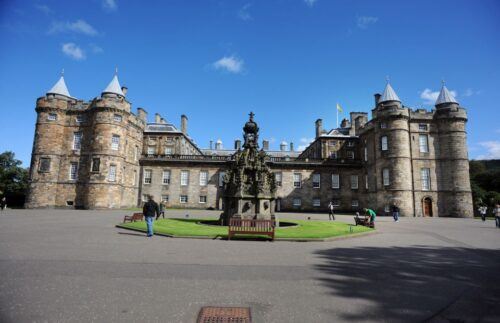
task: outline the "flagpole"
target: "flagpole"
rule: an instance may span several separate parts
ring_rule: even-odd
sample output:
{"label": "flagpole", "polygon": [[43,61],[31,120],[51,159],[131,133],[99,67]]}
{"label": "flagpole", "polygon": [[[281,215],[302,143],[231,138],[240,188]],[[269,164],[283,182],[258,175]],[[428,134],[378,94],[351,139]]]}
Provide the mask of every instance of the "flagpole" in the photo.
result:
{"label": "flagpole", "polygon": [[337,102],[336,109],[336,114],[337,128],[339,127],[338,116],[339,111],[338,110],[338,104]]}

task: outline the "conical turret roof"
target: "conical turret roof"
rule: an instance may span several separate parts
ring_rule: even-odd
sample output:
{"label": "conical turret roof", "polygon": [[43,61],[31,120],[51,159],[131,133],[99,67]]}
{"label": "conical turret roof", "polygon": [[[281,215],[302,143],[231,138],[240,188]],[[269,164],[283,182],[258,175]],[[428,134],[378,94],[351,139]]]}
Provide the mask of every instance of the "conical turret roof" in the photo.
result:
{"label": "conical turret roof", "polygon": [[440,93],[436,101],[435,105],[437,105],[445,103],[454,103],[458,104],[458,102],[453,95],[446,87],[443,82],[443,84]]}
{"label": "conical turret roof", "polygon": [[398,96],[388,81],[387,83],[383,93],[378,102],[381,103],[381,102],[392,101],[396,101],[401,102]]}
{"label": "conical turret roof", "polygon": [[63,78],[62,74],[60,78],[55,84],[46,94],[53,94],[62,95],[67,97],[71,97],[68,90],[64,80],[64,76]]}
{"label": "conical turret roof", "polygon": [[121,89],[120,83],[119,83],[117,75],[115,74],[113,78],[106,88],[103,90],[102,94],[110,93],[119,95],[124,96],[125,96]]}

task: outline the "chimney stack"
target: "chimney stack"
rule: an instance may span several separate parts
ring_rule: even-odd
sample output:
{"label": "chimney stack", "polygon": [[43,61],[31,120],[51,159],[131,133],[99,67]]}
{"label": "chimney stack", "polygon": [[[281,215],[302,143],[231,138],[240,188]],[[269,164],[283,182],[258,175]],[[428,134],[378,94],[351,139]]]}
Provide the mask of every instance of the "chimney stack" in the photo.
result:
{"label": "chimney stack", "polygon": [[125,97],[127,95],[128,89],[127,87],[123,86],[121,88],[122,92],[124,95]]}
{"label": "chimney stack", "polygon": [[234,149],[239,150],[241,149],[241,141],[240,139],[236,139],[234,145]]}
{"label": "chimney stack", "polygon": [[381,94],[377,93],[375,95],[374,93],[375,103],[375,107],[377,107],[379,101],[381,96]]}
{"label": "chimney stack", "polygon": [[161,124],[161,119],[162,119],[160,114],[159,113],[155,113],[155,123],[159,124],[160,122]]}
{"label": "chimney stack", "polygon": [[187,132],[188,120],[187,116],[183,114],[182,116],[181,114],[181,132],[186,135],[187,135]]}
{"label": "chimney stack", "polygon": [[166,124],[166,120],[162,117],[160,120],[161,125],[162,124]]}
{"label": "chimney stack", "polygon": [[145,109],[138,107],[137,110],[137,115],[139,118],[140,119],[146,123],[147,123],[147,111]]}
{"label": "chimney stack", "polygon": [[290,142],[290,151],[294,151],[294,146],[293,142]]}
{"label": "chimney stack", "polygon": [[282,141],[280,145],[280,150],[282,151],[286,151],[287,145],[288,144],[284,141]]}
{"label": "chimney stack", "polygon": [[323,119],[317,119],[315,123],[316,134],[316,138],[318,138],[323,133],[322,120]]}
{"label": "chimney stack", "polygon": [[268,151],[269,149],[269,141],[267,140],[263,140],[263,145],[262,143],[263,147],[263,150]]}
{"label": "chimney stack", "polygon": [[222,143],[221,139],[218,139],[216,142],[215,149],[217,150],[221,150],[222,148]]}

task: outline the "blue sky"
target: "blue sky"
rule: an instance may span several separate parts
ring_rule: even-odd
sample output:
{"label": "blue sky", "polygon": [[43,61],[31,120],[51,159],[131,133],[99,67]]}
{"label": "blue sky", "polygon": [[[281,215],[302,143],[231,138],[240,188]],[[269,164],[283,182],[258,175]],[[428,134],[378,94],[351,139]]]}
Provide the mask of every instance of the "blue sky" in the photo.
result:
{"label": "blue sky", "polygon": [[500,1],[329,1],[325,0],[199,1],[134,1],[112,0],[64,1],[38,0],[13,1],[0,1],[0,89],[1,103],[0,151],[12,150],[28,167],[34,132],[36,98],[43,95],[57,80],[63,67],[67,85],[72,96],[87,100],[97,97],[110,81],[117,66],[120,82],[129,88],[128,97],[134,108],[144,107],[152,120],[156,111],[178,126],[182,113],[189,117],[189,133],[203,149],[210,140],[222,139],[225,148],[232,148],[234,139],[241,137],[243,124],[250,110],[254,111],[261,130],[261,138],[271,140],[271,148],[278,149],[280,140],[293,141],[296,147],[307,144],[314,136],[314,120],[322,117],[326,129],[335,127],[335,103],[339,102],[346,111],[370,111],[373,106],[373,94],[383,91],[386,75],[405,106],[430,108],[444,78],[449,89],[456,92],[458,101],[469,110],[468,142],[470,158],[500,158],[500,126],[499,122],[500,80]]}

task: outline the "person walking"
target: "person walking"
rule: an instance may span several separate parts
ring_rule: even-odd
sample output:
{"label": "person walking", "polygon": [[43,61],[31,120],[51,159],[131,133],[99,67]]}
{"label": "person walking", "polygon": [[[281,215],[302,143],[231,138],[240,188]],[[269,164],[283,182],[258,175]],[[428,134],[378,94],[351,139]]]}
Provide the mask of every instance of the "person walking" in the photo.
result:
{"label": "person walking", "polygon": [[156,219],[157,221],[160,217],[161,216],[162,216],[164,220],[165,218],[165,210],[166,206],[164,202],[162,200],[159,204],[159,211],[160,211],[158,215],[157,214]]}
{"label": "person walking", "polygon": [[482,221],[484,222],[486,219],[487,210],[487,206],[485,205],[483,205],[479,207],[478,210],[481,216]]}
{"label": "person walking", "polygon": [[6,209],[7,205],[7,201],[5,196],[4,195],[0,201],[0,208],[2,211]]}
{"label": "person walking", "polygon": [[391,208],[392,214],[395,222],[398,222],[399,220],[399,214],[400,210],[396,204],[393,204]]}
{"label": "person walking", "polygon": [[329,214],[329,220],[335,220],[334,209],[334,205],[332,201],[331,200],[328,206]]}
{"label": "person walking", "polygon": [[148,195],[148,201],[144,204],[143,209],[143,214],[146,220],[147,228],[147,235],[148,237],[152,237],[154,233],[153,230],[153,220],[155,216],[159,216],[159,212],[160,213],[158,204],[155,202],[152,195]]}
{"label": "person walking", "polygon": [[495,217],[496,227],[499,228],[500,228],[500,204],[498,203],[497,202],[493,211],[493,213]]}

